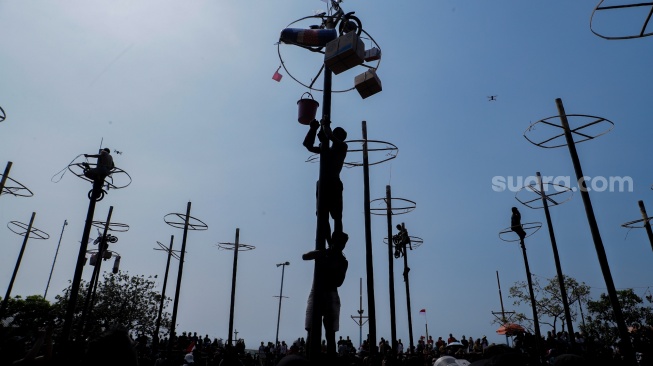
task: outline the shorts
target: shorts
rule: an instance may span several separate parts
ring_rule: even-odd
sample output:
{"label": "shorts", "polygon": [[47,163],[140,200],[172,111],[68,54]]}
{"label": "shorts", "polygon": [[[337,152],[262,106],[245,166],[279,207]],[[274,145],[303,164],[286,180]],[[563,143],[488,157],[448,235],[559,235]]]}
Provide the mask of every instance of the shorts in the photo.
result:
{"label": "shorts", "polygon": [[[323,294],[321,299],[323,323],[326,330],[330,330],[334,332],[339,331],[339,317],[341,305],[337,290],[329,290],[324,294]],[[311,330],[314,296],[314,291],[312,287],[311,289],[307,303],[305,322],[305,330]]]}

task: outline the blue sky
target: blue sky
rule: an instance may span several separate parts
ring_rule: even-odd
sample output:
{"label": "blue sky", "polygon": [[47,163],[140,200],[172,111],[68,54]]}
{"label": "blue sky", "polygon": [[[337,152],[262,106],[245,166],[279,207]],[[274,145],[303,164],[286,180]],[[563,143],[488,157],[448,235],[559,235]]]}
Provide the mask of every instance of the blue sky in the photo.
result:
{"label": "blue sky", "polygon": [[[103,221],[113,205],[113,221],[131,226],[112,248],[122,255],[121,268],[133,275],[163,275],[166,255],[151,249],[175,236],[175,248],[181,247],[182,231],[166,225],[162,217],[171,212],[185,213],[187,202],[192,202],[192,215],[209,225],[207,231],[189,233],[177,328],[227,339],[233,255],[216,247],[219,242],[234,242],[236,228],[240,228],[240,240],[257,248],[239,255],[235,327],[250,345],[274,340],[281,270],[274,264],[290,261],[285,273],[280,340],[305,336],[302,323],[314,264],[301,261],[301,254],[314,248],[314,188],[319,166],[304,162],[311,155],[300,145],[308,128],[297,123],[297,101],[306,90],[285,73],[280,84],[270,79],[280,64],[276,43],[282,28],[327,6],[319,1],[250,2],[164,1],[97,1],[11,1],[1,3],[0,104],[8,116],[0,125],[0,164],[13,161],[10,176],[35,192],[32,198],[0,196],[0,223],[27,222],[36,211],[35,227],[50,234],[49,241],[29,240],[12,295],[43,294],[64,219],[68,221],[48,297],[61,292],[72,276],[88,204],[90,184],[67,172],[57,184],[51,178],[82,153],[95,153],[100,145],[123,152],[114,156],[117,166],[130,174],[133,182],[125,189],[112,191],[97,205],[95,219]],[[651,39],[608,41],[591,33],[588,21],[597,1],[459,1],[449,0],[385,3],[351,0],[341,4],[345,11],[355,11],[367,31],[381,47],[383,55],[378,72],[384,91],[364,100],[355,91],[333,94],[332,122],[347,129],[350,139],[361,139],[361,121],[367,121],[369,139],[388,141],[400,148],[396,159],[370,168],[371,199],[384,197],[387,184],[395,196],[417,202],[415,211],[392,220],[405,223],[411,235],[423,238],[425,244],[409,254],[414,336],[422,335],[427,320],[431,336],[488,336],[491,342],[501,342],[491,312],[500,310],[495,272],[499,271],[506,310],[530,311],[513,307],[507,296],[509,286],[526,278],[519,245],[502,242],[497,233],[510,225],[510,207],[519,205],[511,191],[495,192],[492,178],[534,176],[575,177],[568,149],[542,149],[531,144],[522,136],[532,122],[557,114],[555,99],[562,98],[567,112],[604,117],[616,123],[610,134],[577,146],[584,173],[591,177],[631,177],[632,191],[590,193],[616,288],[634,288],[641,296],[653,286],[652,255],[644,230],[626,230],[619,225],[640,218],[637,200],[651,205],[653,176],[646,167],[650,132]],[[563,272],[591,286],[595,298],[606,291],[580,195],[551,211]],[[344,169],[344,227],[351,237],[345,252],[351,266],[340,292],[342,303],[340,335],[358,341],[359,327],[350,317],[359,309],[359,279],[365,277],[362,168]],[[390,337],[385,217],[372,216],[377,337]],[[527,241],[531,272],[546,279],[556,274],[547,230],[541,230]],[[281,53],[292,74],[308,78],[319,70],[320,56],[283,44]],[[0,286],[8,284],[23,238],[1,227]],[[408,334],[401,262],[395,261],[397,335],[407,344]],[[359,68],[334,76],[335,86],[349,89]],[[524,222],[545,221],[544,212],[520,207]],[[428,318],[417,315],[425,307]],[[312,93],[321,104],[322,93]],[[368,314],[364,287],[363,307]]]}

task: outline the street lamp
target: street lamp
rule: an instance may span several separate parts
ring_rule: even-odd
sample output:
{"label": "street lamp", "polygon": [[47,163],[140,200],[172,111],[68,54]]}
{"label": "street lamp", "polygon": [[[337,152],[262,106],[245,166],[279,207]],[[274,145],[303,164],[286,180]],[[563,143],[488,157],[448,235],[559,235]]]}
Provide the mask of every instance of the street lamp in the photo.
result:
{"label": "street lamp", "polygon": [[275,265],[278,267],[282,266],[282,272],[281,283],[279,299],[278,314],[276,333],[275,342],[275,350],[277,349],[278,345],[279,323],[280,325],[281,304],[283,296],[283,282],[284,278],[285,266],[290,265],[290,264],[287,260],[286,262],[277,264]]}

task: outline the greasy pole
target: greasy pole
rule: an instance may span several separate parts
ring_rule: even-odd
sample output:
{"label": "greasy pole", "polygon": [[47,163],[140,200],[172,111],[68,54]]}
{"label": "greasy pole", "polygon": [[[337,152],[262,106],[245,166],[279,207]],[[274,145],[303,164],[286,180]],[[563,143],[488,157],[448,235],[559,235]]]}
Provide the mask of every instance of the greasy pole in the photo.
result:
{"label": "greasy pole", "polygon": [[391,186],[387,184],[386,189],[387,221],[388,231],[388,272],[389,284],[390,306],[390,316],[391,338],[391,343],[393,352],[396,352],[397,348],[396,329],[395,297],[394,286],[393,244],[392,237],[392,203]]}
{"label": "greasy pole", "polygon": [[153,340],[158,341],[154,345],[155,348],[158,349],[159,332],[161,322],[166,290],[170,264],[173,248],[174,235],[171,235],[170,243],[168,251],[168,255],[165,272],[163,285],[156,324]]}
{"label": "greasy pole", "polygon": [[[307,355],[310,361],[314,362],[319,360],[321,356],[321,346],[322,330],[321,309],[323,305],[319,299],[323,298],[322,294],[324,290],[322,285],[324,272],[321,260],[315,260],[312,289],[313,293],[313,302],[311,318],[311,327],[307,335]],[[327,195],[323,194],[327,188],[323,185],[327,184],[324,179],[327,175],[328,164],[326,152],[330,149],[328,139],[321,143],[317,203],[317,216],[315,250],[322,251],[326,249],[326,236],[329,225],[329,214],[327,210]],[[324,68],[324,86],[321,128],[324,129],[325,125],[331,123],[330,117],[331,109],[332,72],[326,65]]]}
{"label": "greasy pole", "polygon": [[234,317],[235,297],[236,282],[237,272],[237,266],[239,247],[239,228],[236,228],[235,241],[234,252],[234,256],[232,270],[232,284],[230,302],[229,328],[228,344],[232,346],[232,338]]}
{"label": "greasy pole", "polygon": [[5,296],[0,306],[0,319],[3,319],[8,305],[8,301],[19,269],[22,259],[32,228],[33,223],[35,216],[35,212],[33,212],[26,232],[13,273]]}
{"label": "greasy pole", "polygon": [[75,350],[70,345],[73,322],[74,315],[76,308],[84,265],[86,258],[86,253],[92,225],[95,208],[97,200],[100,195],[104,181],[94,180],[91,196],[89,199],[89,206],[87,214],[76,265],[72,283],[71,284],[62,331],[62,340],[64,344],[66,357],[73,359]]}
{"label": "greasy pole", "polygon": [[409,271],[407,255],[408,251],[404,247],[404,276],[406,292],[407,312],[408,319],[409,339],[409,349],[413,349],[414,345],[413,333],[412,324],[411,301],[410,294],[409,275]]}
{"label": "greasy pole", "polygon": [[366,276],[368,309],[369,313],[368,320],[368,341],[371,354],[376,354],[376,322],[375,303],[374,284],[373,261],[373,252],[371,232],[371,219],[369,175],[369,162],[368,155],[367,134],[366,121],[362,121],[363,151],[364,192],[365,229],[366,267]]}
{"label": "greasy pole", "polygon": [[87,294],[82,311],[79,329],[78,332],[80,339],[86,330],[86,322],[92,307],[92,302],[91,300],[95,292],[94,288],[95,288],[99,279],[100,271],[104,253],[105,251],[105,246],[109,246],[106,241],[107,236],[113,209],[113,206],[110,206],[103,233],[98,244],[98,251],[96,255],[96,260],[91,279],[89,282],[89,286],[87,290]]}
{"label": "greasy pole", "polygon": [[575,340],[571,314],[570,312],[570,308],[564,281],[564,276],[561,267],[557,245],[557,244],[548,205],[548,198],[544,191],[544,186],[540,172],[536,172],[537,179],[538,181],[540,194],[542,201],[546,219],[555,262],[557,276],[561,294],[568,332],[571,345],[571,349],[575,349]]}
{"label": "greasy pole", "polygon": [[532,277],[529,266],[524,239],[520,238],[520,243],[523,254],[524,261],[529,293],[533,316],[533,321],[535,330],[536,344],[537,360],[541,361],[543,354],[541,350],[541,334],[538,317],[535,296],[533,287],[532,282]]}
{"label": "greasy pole", "polygon": [[187,205],[187,209],[185,217],[185,222],[182,241],[182,245],[180,254],[179,265],[173,309],[168,349],[172,352],[173,344],[175,343],[176,335],[176,324],[181,285],[186,246],[187,235],[190,217],[191,205],[190,200]]}
{"label": "greasy pole", "polygon": [[1,196],[2,192],[4,189],[8,175],[13,163],[10,160],[7,164],[1,179],[0,180],[0,194]]}
{"label": "greasy pole", "polygon": [[640,209],[644,222],[644,226],[646,230],[649,240],[652,250],[653,248],[653,231],[650,224],[646,211],[644,204],[642,200],[639,200],[638,202]]}
{"label": "greasy pole", "polygon": [[636,360],[630,337],[621,308],[607,259],[604,247],[594,213],[591,201],[582,170],[563,104],[561,99],[557,98],[556,103],[567,143],[579,186],[580,193],[583,201],[591,233],[597,254],[601,270],[606,284],[608,295],[612,305],[615,320],[619,333],[621,339],[620,348],[625,359],[627,365],[636,365]]}

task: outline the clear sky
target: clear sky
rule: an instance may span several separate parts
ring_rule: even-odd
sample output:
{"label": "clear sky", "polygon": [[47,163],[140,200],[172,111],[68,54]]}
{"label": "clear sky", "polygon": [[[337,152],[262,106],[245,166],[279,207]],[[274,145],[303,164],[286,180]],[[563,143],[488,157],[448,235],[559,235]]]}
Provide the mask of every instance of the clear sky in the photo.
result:
{"label": "clear sky", "polygon": [[[52,300],[71,280],[88,206],[87,192],[92,185],[70,174],[54,176],[83,153],[96,153],[101,144],[112,149],[116,164],[134,180],[127,188],[112,191],[96,206],[95,219],[103,221],[113,205],[113,221],[130,225],[111,248],[122,255],[121,269],[132,275],[157,275],[161,287],[166,254],[151,249],[175,236],[175,248],[181,245],[182,231],[166,225],[162,217],[169,213],[183,213],[192,201],[191,215],[208,224],[208,231],[189,232],[177,328],[227,339],[233,256],[215,245],[234,241],[236,228],[240,228],[240,241],[257,249],[239,254],[234,327],[250,346],[275,338],[281,269],[274,265],[286,261],[280,339],[288,341],[302,336],[306,301],[311,284],[313,263],[301,261],[301,254],[314,248],[317,164],[305,163],[310,154],[301,146],[307,127],[297,122],[297,101],[306,90],[284,71],[279,84],[270,78],[281,64],[275,44],[284,26],[327,6],[321,1],[96,1],[4,1],[0,3],[0,104],[8,116],[0,125],[0,166],[14,162],[9,176],[35,192],[31,198],[0,196],[0,287],[4,296],[23,239],[5,227],[10,220],[26,223],[36,211],[35,227],[50,234],[50,240],[29,240],[12,294],[25,296],[44,292],[63,222],[68,220],[47,299]],[[545,149],[532,145],[522,136],[532,122],[557,114],[555,99],[562,97],[567,113],[605,117],[616,124],[612,132],[577,147],[585,175],[598,179],[618,177],[630,180],[623,191],[604,189],[590,193],[616,288],[633,288],[642,296],[653,287],[652,254],[644,229],[628,231],[619,225],[641,218],[636,201],[643,200],[653,213],[653,175],[646,164],[651,153],[651,38],[610,42],[591,33],[588,21],[597,1],[452,0],[397,2],[348,1],[342,4],[345,11],[355,11],[365,29],[381,47],[383,56],[378,71],[384,91],[364,100],[355,91],[333,94],[332,121],[348,130],[350,140],[361,139],[361,121],[367,121],[369,139],[391,142],[400,149],[396,159],[370,168],[371,199],[382,198],[390,184],[393,196],[417,202],[415,211],[392,219],[395,223],[405,222],[410,234],[423,238],[424,244],[409,254],[414,336],[424,335],[427,320],[430,336],[488,336],[490,342],[503,342],[491,313],[501,310],[495,273],[499,271],[506,310],[529,311],[528,307],[514,308],[507,288],[526,277],[519,244],[500,241],[497,233],[510,225],[510,207],[519,206],[523,222],[545,222],[544,212],[520,206],[510,188],[498,193],[492,179],[518,180],[540,172],[546,176],[569,178],[575,187],[572,162],[567,148]],[[368,315],[365,275],[363,169],[343,169],[345,230],[351,237],[345,252],[350,264],[347,278],[340,290],[342,305],[339,336],[350,336],[358,345],[359,327],[351,318],[359,308],[359,278],[363,278],[363,308]],[[551,211],[563,272],[590,286],[594,298],[607,291],[579,193]],[[387,227],[385,216],[372,216],[377,336],[389,338]],[[548,233],[545,228],[526,240],[531,271],[544,279],[556,274]],[[284,44],[280,50],[288,69],[306,82],[320,67],[321,56]],[[407,345],[408,335],[402,262],[395,260],[397,334]],[[350,88],[361,67],[333,76],[336,88]],[[177,272],[172,270],[168,288],[173,290]],[[351,153],[348,160],[361,160],[360,153]],[[312,93],[322,104],[322,92]]]}

